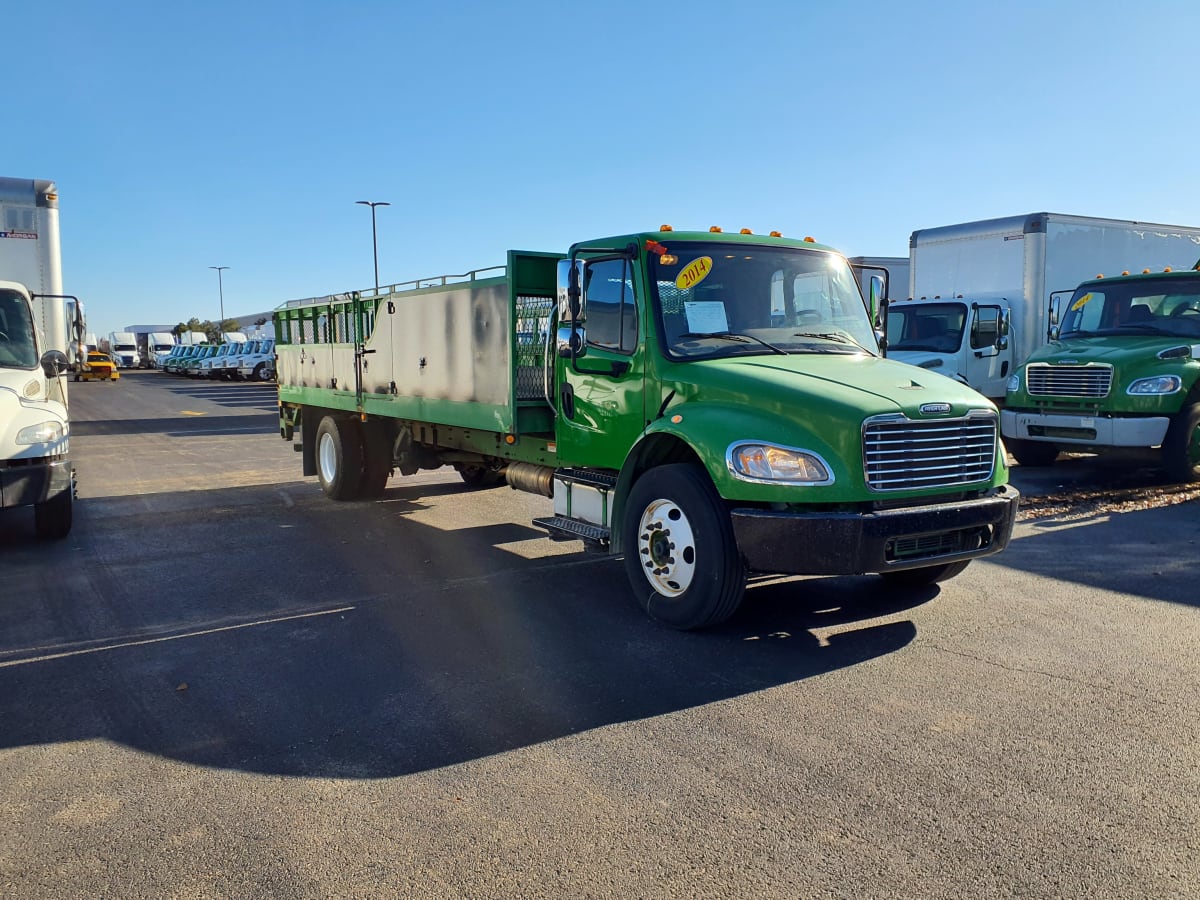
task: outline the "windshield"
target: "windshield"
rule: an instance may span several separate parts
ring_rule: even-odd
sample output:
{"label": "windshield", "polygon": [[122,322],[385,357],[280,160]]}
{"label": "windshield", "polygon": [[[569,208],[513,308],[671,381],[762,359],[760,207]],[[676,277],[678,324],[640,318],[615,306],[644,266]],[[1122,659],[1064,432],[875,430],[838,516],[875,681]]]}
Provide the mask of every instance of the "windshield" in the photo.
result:
{"label": "windshield", "polygon": [[1133,281],[1086,285],[1075,291],[1062,316],[1061,337],[1124,334],[1157,334],[1192,339],[1200,337],[1200,276],[1183,278],[1140,279]]}
{"label": "windshield", "polygon": [[20,294],[10,290],[0,290],[0,367],[29,369],[37,366],[38,360],[32,322],[25,298]]}
{"label": "windshield", "polygon": [[673,358],[691,359],[743,355],[810,353],[875,353],[877,345],[857,283],[845,259],[835,252],[736,244],[665,241],[649,257],[649,274],[666,355]]}
{"label": "windshield", "polygon": [[961,344],[963,327],[966,319],[966,305],[961,303],[923,303],[919,305],[896,304],[888,305],[887,334],[889,351],[922,351],[948,353],[956,352]]}

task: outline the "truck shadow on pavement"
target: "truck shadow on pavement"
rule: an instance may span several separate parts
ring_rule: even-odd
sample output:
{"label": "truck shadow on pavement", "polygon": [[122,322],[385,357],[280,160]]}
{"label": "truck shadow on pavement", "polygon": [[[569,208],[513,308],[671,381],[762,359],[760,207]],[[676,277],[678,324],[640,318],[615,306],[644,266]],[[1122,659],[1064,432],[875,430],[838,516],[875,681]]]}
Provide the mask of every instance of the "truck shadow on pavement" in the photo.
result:
{"label": "truck shadow on pavement", "polygon": [[[630,601],[621,562],[577,553],[522,556],[506,548],[540,534],[527,526],[486,521],[500,495],[434,503],[435,513],[455,502],[470,504],[467,524],[430,523],[418,496],[441,486],[390,489],[382,504],[331,504],[306,482],[190,493],[177,511],[163,494],[149,517],[142,497],[80,501],[74,534],[57,545],[19,539],[16,527],[0,520],[0,557],[11,574],[0,611],[0,747],[100,738],[191,764],[289,776],[376,778],[423,772],[615,724],[662,715],[792,683],[900,651],[917,635],[911,620],[878,621],[932,598],[937,589],[882,598],[878,579],[777,580],[752,586],[744,610],[724,627],[701,633],[675,633],[648,620]],[[838,626],[820,640],[809,630]],[[182,572],[206,574],[184,580],[167,576]]]}

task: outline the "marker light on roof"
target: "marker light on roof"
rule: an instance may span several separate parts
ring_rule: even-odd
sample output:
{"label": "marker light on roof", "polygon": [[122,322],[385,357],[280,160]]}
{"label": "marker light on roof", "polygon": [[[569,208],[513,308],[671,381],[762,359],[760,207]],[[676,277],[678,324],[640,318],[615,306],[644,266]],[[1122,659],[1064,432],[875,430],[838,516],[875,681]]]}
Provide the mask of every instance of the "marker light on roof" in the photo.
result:
{"label": "marker light on roof", "polygon": [[673,227],[668,224],[664,224],[660,226],[660,232],[673,232]]}
{"label": "marker light on roof", "polygon": [[710,233],[722,233],[722,229],[718,226],[712,226],[708,229]]}
{"label": "marker light on roof", "polygon": [[747,228],[742,228],[739,233],[745,235],[749,235],[753,234],[752,230]]}
{"label": "marker light on roof", "polygon": [[[778,231],[771,231],[770,234],[771,237],[782,237],[782,233]],[[1199,261],[1196,268],[1200,269],[1200,263]]]}
{"label": "marker light on roof", "polygon": [[1172,267],[1168,266],[1166,267],[1165,267],[1163,271],[1167,273],[1173,272]]}
{"label": "marker light on roof", "polygon": [[1129,270],[1123,270],[1121,274],[1124,276],[1128,276],[1130,274]]}
{"label": "marker light on roof", "polygon": [[803,238],[803,242],[816,243],[815,239],[811,236],[807,236]]}
{"label": "marker light on roof", "polygon": [[1142,270],[1142,274],[1150,274],[1151,270],[1148,268],[1146,268]]}

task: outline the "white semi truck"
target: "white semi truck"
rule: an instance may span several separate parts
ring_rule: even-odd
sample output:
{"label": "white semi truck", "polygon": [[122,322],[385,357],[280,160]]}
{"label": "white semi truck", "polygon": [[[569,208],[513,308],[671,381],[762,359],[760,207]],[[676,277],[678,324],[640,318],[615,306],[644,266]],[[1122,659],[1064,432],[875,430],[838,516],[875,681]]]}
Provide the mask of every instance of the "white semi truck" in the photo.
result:
{"label": "white semi truck", "polygon": [[1007,378],[1047,341],[1050,294],[1070,290],[1080,283],[1099,274],[1113,275],[1145,269],[1190,268],[1200,256],[1200,228],[1041,212],[913,231],[910,241],[910,287],[907,300],[896,300],[906,293],[893,287],[887,325],[887,356],[953,377],[999,403],[1003,403]]}
{"label": "white semi truck", "polygon": [[64,538],[70,531],[73,517],[74,471],[69,458],[69,423],[66,372],[81,359],[85,330],[82,305],[77,298],[62,294],[57,191],[53,181],[0,178],[0,508],[33,506],[37,535],[51,539]]}
{"label": "white semi truck", "polygon": [[109,333],[108,339],[110,348],[109,352],[119,368],[136,368],[139,363],[139,353],[136,333],[125,331],[118,331]]}

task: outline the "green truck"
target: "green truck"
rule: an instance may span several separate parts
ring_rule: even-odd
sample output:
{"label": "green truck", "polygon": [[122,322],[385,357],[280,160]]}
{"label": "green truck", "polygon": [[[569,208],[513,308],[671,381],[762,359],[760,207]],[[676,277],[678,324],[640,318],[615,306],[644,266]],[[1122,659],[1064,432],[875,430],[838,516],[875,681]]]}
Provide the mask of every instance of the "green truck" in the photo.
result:
{"label": "green truck", "polygon": [[1113,277],[1098,277],[1051,298],[1049,344],[1034,353],[1009,379],[1001,425],[1005,443],[1019,464],[1033,466],[1050,466],[1062,450],[1102,452],[1118,448],[1151,452],[1171,478],[1179,482],[1200,481],[1200,261],[1193,270],[1126,273]]}
{"label": "green truck", "polygon": [[553,539],[583,541],[588,548],[622,556],[634,597],[651,617],[681,630],[714,625],[733,615],[751,573],[830,575],[879,573],[890,585],[928,585],[961,573],[970,560],[1001,551],[1009,541],[1020,497],[1008,482],[995,407],[981,395],[943,376],[882,358],[855,272],[840,253],[811,241],[746,233],[678,232],[663,230],[576,243],[565,253],[510,251],[505,266],[285,304],[274,313],[281,437],[297,442],[304,468],[335,501],[379,497],[394,469],[403,475],[452,464],[469,486],[507,485],[553,498],[552,514],[533,521]]}

